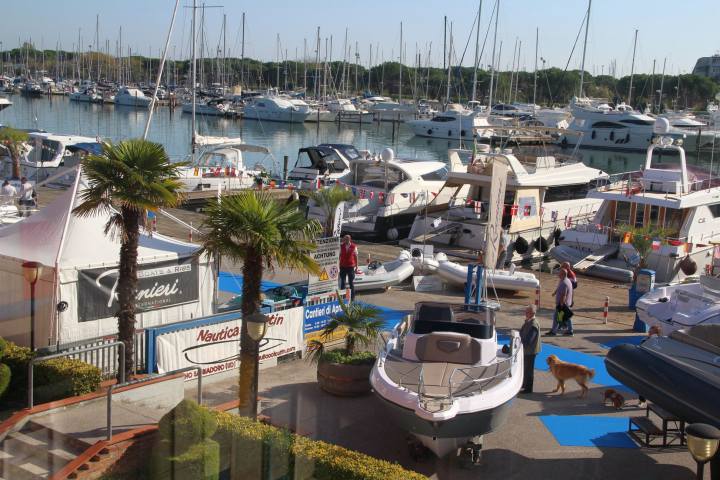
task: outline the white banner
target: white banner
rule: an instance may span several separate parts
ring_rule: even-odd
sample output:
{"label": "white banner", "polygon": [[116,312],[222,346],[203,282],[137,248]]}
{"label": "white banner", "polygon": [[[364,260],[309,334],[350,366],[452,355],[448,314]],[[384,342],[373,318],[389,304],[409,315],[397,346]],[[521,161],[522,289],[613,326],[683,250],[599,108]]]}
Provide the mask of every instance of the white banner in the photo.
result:
{"label": "white banner", "polygon": [[346,202],[342,201],[337,206],[334,213],[333,220],[333,237],[340,237],[342,228],[344,213],[345,206]]}
{"label": "white banner", "polygon": [[335,292],[338,288],[339,271],[340,243],[339,237],[329,237],[316,240],[317,249],[310,254],[320,267],[319,275],[309,274],[308,279],[308,296],[331,292]]}
{"label": "white banner", "polygon": [[[156,351],[158,372],[163,373],[191,366],[202,366],[203,376],[212,375],[239,368],[241,319],[236,319],[207,326],[202,326],[157,336]],[[277,365],[277,357],[303,350],[304,343],[303,320],[303,306],[268,314],[269,320],[266,335],[260,343],[260,368]],[[186,372],[185,381],[196,378],[197,371]]]}
{"label": "white banner", "polygon": [[507,160],[501,156],[493,156],[492,165],[492,180],[489,201],[489,207],[484,257],[484,263],[486,268],[494,270],[496,266],[497,259],[502,226],[501,224],[503,215],[505,193],[506,189],[508,165]]}

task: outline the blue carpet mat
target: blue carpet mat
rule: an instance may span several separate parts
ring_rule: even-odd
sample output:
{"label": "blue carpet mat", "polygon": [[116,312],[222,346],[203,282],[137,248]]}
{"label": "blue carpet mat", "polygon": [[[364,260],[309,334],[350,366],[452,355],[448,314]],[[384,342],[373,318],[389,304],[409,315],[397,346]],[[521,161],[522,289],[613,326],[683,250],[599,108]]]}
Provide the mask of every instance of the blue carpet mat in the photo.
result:
{"label": "blue carpet mat", "polygon": [[644,335],[635,335],[633,336],[621,337],[607,342],[600,345],[604,348],[609,349],[618,345],[625,344],[639,345],[643,340],[648,337]]}
{"label": "blue carpet mat", "polygon": [[584,353],[565,348],[543,343],[541,353],[537,356],[535,365],[537,369],[545,371],[549,370],[546,360],[549,355],[554,354],[560,359],[567,362],[579,364],[595,370],[595,374],[592,383],[613,388],[628,392],[632,392],[629,388],[621,384],[608,373],[605,367],[604,357]]}
{"label": "blue carpet mat", "polygon": [[[243,280],[242,275],[236,274],[229,272],[223,272],[221,271],[219,275],[219,284],[218,289],[225,292],[237,294],[240,294],[242,290]],[[261,290],[263,291],[282,285],[279,283],[265,280],[261,282]]]}
{"label": "blue carpet mat", "polygon": [[372,305],[381,311],[381,317],[383,321],[383,330],[390,330],[397,324],[402,321],[404,317],[413,312],[408,310],[398,310],[386,307]]}
{"label": "blue carpet mat", "polygon": [[628,419],[623,417],[591,416],[561,416],[551,415],[539,417],[542,422],[555,438],[560,445],[565,446],[613,448],[638,448],[637,444],[627,435]]}

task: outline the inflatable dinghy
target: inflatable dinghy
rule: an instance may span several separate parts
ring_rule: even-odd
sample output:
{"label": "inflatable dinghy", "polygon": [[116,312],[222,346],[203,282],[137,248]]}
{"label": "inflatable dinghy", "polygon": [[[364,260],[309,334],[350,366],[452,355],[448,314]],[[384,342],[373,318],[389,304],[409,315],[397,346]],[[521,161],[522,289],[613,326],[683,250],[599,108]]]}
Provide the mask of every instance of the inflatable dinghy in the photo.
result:
{"label": "inflatable dinghy", "polygon": [[[503,270],[493,270],[485,272],[488,289],[492,289],[516,291],[523,290],[531,290],[533,291],[539,287],[539,280],[531,273]],[[456,285],[464,286],[467,279],[467,267],[448,260],[446,255],[442,253],[438,253],[434,258],[438,262],[438,266],[436,274],[445,280]]]}
{"label": "inflatable dinghy", "polygon": [[354,281],[355,291],[364,291],[378,289],[383,289],[400,284],[413,275],[415,268],[411,260],[410,251],[402,250],[397,259],[382,263],[378,261],[374,261],[365,266],[358,267]]}

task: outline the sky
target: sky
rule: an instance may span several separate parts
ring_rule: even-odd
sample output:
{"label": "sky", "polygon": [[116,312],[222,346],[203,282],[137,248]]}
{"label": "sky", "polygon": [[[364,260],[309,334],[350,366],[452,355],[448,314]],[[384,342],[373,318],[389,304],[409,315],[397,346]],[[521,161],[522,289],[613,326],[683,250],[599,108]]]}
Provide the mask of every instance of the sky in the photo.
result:
{"label": "sky", "polygon": [[[453,64],[473,65],[475,47],[474,23],[480,0],[362,0],[312,0],[304,2],[281,0],[271,2],[227,0],[205,0],[207,4],[221,7],[206,9],[204,14],[206,52],[215,52],[221,45],[223,14],[227,18],[226,47],[229,56],[240,56],[242,15],[245,11],[245,56],[270,61],[276,59],[279,34],[281,56],[290,60],[301,59],[307,41],[307,59],[314,59],[317,30],[320,26],[321,58],[325,56],[325,43],[332,39],[332,60],[342,59],[346,28],[351,52],[348,60],[354,62],[357,43],[359,64],[367,65],[369,61],[400,59],[400,25],[402,21],[405,64],[414,65],[417,51],[423,65],[443,66],[444,16],[453,32]],[[587,49],[586,70],[594,74],[608,73],[614,63],[616,76],[630,74],[635,29],[639,29],[634,72],[650,73],[656,59],[656,72],[660,74],[665,58],[667,74],[690,73],[698,57],[720,52],[720,31],[717,27],[718,0],[691,0],[683,4],[668,0],[595,0],[592,7]],[[3,8],[3,27],[0,34],[3,49],[12,48],[29,39],[39,48],[73,50],[78,42],[78,30],[84,50],[95,43],[96,17],[99,21],[100,46],[114,54],[122,26],[124,47],[140,54],[158,56],[169,27],[175,0],[123,0],[118,2],[105,0],[28,0]],[[539,33],[538,58],[544,58],[546,66],[580,68],[583,42],[582,32],[572,56],[571,52],[585,15],[587,2],[580,0],[500,0],[497,52],[501,70],[511,69],[515,44],[519,45],[520,68],[529,71],[534,69],[536,28]],[[191,0],[181,0],[169,52],[170,57],[185,58],[190,55],[190,38]],[[495,0],[483,0],[480,35],[481,47],[487,33]],[[487,66],[490,62],[494,36],[491,29],[480,63]],[[201,14],[198,10],[198,30]]]}

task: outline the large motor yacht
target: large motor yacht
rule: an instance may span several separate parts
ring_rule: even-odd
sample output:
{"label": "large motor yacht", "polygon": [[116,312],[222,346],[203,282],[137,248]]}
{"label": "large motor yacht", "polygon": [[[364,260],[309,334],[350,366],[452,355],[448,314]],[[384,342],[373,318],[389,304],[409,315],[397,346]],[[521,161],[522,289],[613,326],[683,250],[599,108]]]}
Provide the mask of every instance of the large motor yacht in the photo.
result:
{"label": "large motor yacht", "polygon": [[[553,233],[569,221],[592,218],[601,204],[601,200],[589,200],[585,198],[588,191],[607,176],[603,171],[585,166],[582,162],[569,161],[563,162],[552,156],[525,157],[513,154],[511,149],[491,151],[489,145],[476,145],[476,151],[466,171],[456,171],[449,173],[442,192],[450,192],[450,201],[445,205],[436,205],[434,201],[416,217],[407,241],[411,243],[430,243],[462,247],[476,251],[484,250],[493,179],[493,162],[497,159],[503,159],[508,165],[507,182],[503,203],[502,227],[508,230],[511,241],[508,251],[508,260],[518,261],[538,256],[544,256],[553,240]],[[460,156],[461,150],[451,150],[449,154],[451,158]]]}
{"label": "large motor yacht", "polygon": [[512,402],[521,387],[523,375],[523,348],[517,331],[511,331],[508,349],[499,346],[494,314],[500,305],[491,303],[475,305],[422,302],[415,305],[415,312],[394,328],[372,371],[370,380],[375,393],[384,403],[391,419],[403,429],[414,435],[428,448],[441,457],[470,442],[471,448],[480,450],[482,442],[481,436],[497,429],[506,419]]}
{"label": "large motor yacht", "polygon": [[416,136],[435,138],[459,140],[470,140],[476,137],[481,141],[490,142],[493,135],[492,127],[488,122],[486,114],[473,110],[468,110],[457,104],[450,104],[445,112],[438,113],[428,119],[422,119],[410,120],[406,122]]}
{"label": "large motor yacht", "polygon": [[125,87],[121,87],[114,97],[114,102],[116,105],[129,106],[142,108],[146,108],[151,104],[151,99],[144,94],[141,90],[135,88]]}
{"label": "large motor yacht", "polygon": [[264,95],[262,96],[252,97],[244,107],[243,112],[243,116],[245,119],[291,123],[303,123],[313,112],[309,105],[302,100],[276,95]]}
{"label": "large motor yacht", "polygon": [[[647,150],[645,163],[642,170],[611,175],[608,184],[588,192],[588,199],[603,201],[595,217],[586,224],[579,224],[562,232],[559,245],[552,249],[551,255],[560,261],[568,261],[576,266],[576,270],[618,281],[631,281],[634,269],[641,259],[631,244],[625,241],[625,231],[629,228],[644,228],[662,231],[664,238],[657,238],[654,248],[649,252],[645,261],[647,267],[656,272],[656,280],[661,283],[678,281],[703,270],[712,261],[713,242],[720,240],[720,181],[698,167],[687,165],[684,149],[669,137],[656,138]],[[659,163],[659,156],[665,163]]]}

